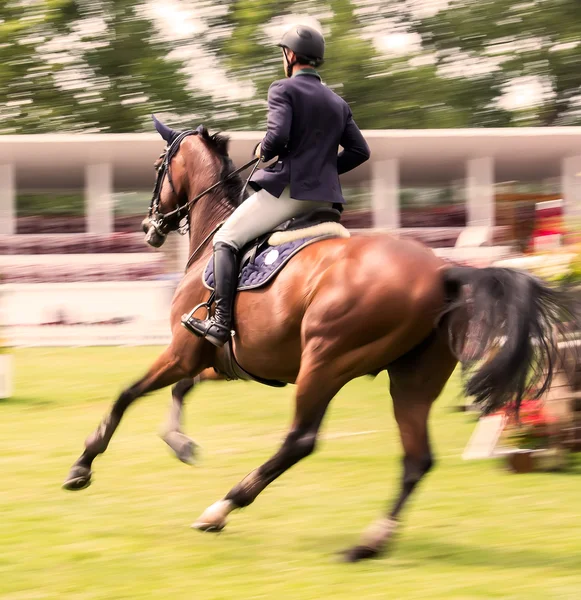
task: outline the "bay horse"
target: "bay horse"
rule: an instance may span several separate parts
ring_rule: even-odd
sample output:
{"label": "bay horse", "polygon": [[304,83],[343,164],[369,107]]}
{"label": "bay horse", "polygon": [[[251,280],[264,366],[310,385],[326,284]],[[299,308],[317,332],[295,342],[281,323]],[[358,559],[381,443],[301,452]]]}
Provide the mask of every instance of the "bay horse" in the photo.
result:
{"label": "bay horse", "polygon": [[[424,244],[374,232],[315,242],[298,252],[269,284],[259,289],[239,293],[235,306],[235,335],[233,343],[238,364],[260,378],[296,385],[296,403],[293,421],[280,449],[202,514],[193,527],[206,531],[221,531],[230,512],[250,505],[269,484],[315,450],[318,433],[329,403],[347,382],[362,376],[388,371],[391,397],[403,447],[403,473],[400,489],[393,504],[363,535],[359,543],[345,552],[346,561],[354,561],[375,556],[384,550],[395,529],[402,510],[416,486],[434,465],[427,427],[431,404],[437,399],[459,362],[466,370],[465,391],[486,414],[511,404],[516,411],[525,393],[543,393],[550,384],[556,355],[557,329],[571,316],[565,296],[532,276],[516,270],[492,267],[480,269],[453,265],[438,257]],[[171,342],[142,378],[122,392],[94,433],[87,438],[84,451],[73,466],[63,487],[74,491],[90,485],[94,458],[104,453],[126,409],[141,396],[178,382],[179,394],[174,396],[172,434],[179,433],[180,398],[200,374],[225,371],[224,349],[218,349],[180,326],[181,315],[209,299],[210,291],[203,286],[202,275],[212,253],[211,236],[241,201],[242,179],[236,175],[228,153],[228,137],[210,133],[205,128],[179,133],[158,122],[156,126],[166,143],[150,208],[142,226],[151,245],[160,247],[168,234],[187,225],[191,250],[187,270],[173,297],[171,312]]]}

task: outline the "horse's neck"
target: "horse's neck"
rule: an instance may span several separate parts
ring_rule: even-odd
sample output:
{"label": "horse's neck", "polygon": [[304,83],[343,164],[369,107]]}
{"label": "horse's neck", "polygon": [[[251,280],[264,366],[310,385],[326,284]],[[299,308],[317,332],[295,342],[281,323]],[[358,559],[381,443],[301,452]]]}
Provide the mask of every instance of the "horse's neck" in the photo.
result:
{"label": "horse's neck", "polygon": [[208,255],[209,250],[212,246],[212,239],[219,226],[224,222],[233,211],[233,208],[229,205],[227,201],[219,198],[215,194],[211,194],[199,200],[190,210],[189,223],[189,258],[192,259],[188,268],[190,268]]}
{"label": "horse's neck", "polygon": [[[203,196],[189,207],[189,259],[188,269],[194,266],[207,256],[212,246],[213,233],[217,230],[218,226],[225,221],[234,209],[224,196],[224,192],[219,186],[215,191]],[[213,185],[221,175],[221,161],[211,154],[207,147],[203,144],[198,144],[197,148],[200,153],[187,154],[186,171],[189,175],[188,190],[189,199],[195,197]]]}

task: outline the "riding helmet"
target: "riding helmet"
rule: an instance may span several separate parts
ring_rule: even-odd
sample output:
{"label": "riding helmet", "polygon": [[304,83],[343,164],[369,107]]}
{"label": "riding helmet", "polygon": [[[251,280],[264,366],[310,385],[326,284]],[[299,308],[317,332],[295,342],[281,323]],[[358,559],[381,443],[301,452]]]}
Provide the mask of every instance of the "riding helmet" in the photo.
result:
{"label": "riding helmet", "polygon": [[314,28],[304,25],[297,25],[290,28],[283,36],[278,46],[292,50],[297,56],[300,62],[305,62],[314,66],[318,66],[323,63],[325,48],[325,41],[323,35]]}

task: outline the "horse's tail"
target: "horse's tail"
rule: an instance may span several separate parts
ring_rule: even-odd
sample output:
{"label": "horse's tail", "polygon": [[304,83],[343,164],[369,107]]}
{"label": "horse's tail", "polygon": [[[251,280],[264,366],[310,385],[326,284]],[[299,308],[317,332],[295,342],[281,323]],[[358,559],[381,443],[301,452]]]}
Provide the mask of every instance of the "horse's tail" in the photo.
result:
{"label": "horse's tail", "polygon": [[450,346],[465,372],[465,390],[486,415],[511,403],[517,415],[523,396],[539,397],[549,388],[558,356],[557,351],[559,333],[564,333],[564,323],[576,321],[572,303],[565,293],[554,289],[533,276],[513,269],[492,267],[480,269],[465,267],[453,267],[446,270],[444,276],[449,299],[442,323],[448,327]]}

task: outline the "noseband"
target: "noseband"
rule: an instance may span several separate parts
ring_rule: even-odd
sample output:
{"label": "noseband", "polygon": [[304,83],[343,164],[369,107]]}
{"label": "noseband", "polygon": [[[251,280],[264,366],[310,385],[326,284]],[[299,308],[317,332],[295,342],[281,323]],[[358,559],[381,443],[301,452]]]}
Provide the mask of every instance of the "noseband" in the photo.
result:
{"label": "noseband", "polygon": [[[157,177],[150,206],[148,212],[149,226],[153,228],[158,235],[165,237],[174,229],[183,236],[189,229],[189,209],[199,200],[216,189],[228,180],[250,167],[254,166],[241,192],[243,196],[250,180],[258,166],[260,159],[255,158],[226,176],[187,202],[180,205],[171,174],[171,161],[178,151],[183,140],[190,135],[197,135],[199,131],[189,130],[183,132],[167,147],[162,155],[164,160],[157,169]],[[172,192],[178,200],[177,208],[165,214],[160,212],[161,194],[164,178],[166,174]],[[172,228],[170,221],[176,217],[179,226]],[[181,226],[180,222],[185,218],[186,222]]]}
{"label": "noseband", "polygon": [[[160,212],[161,194],[164,178],[167,175],[170,188],[174,196],[178,197],[173,181],[170,168],[172,159],[177,153],[183,140],[190,135],[196,135],[197,131],[189,130],[180,134],[163,152],[163,160],[157,169],[157,176],[148,213],[149,222],[150,226],[154,228],[159,235],[165,237],[171,230],[168,220],[177,216],[178,224],[183,220],[182,212],[188,204],[180,205],[174,210],[169,213],[164,214]],[[189,224],[186,222],[183,227],[178,225],[177,231],[181,234],[185,234]]]}

